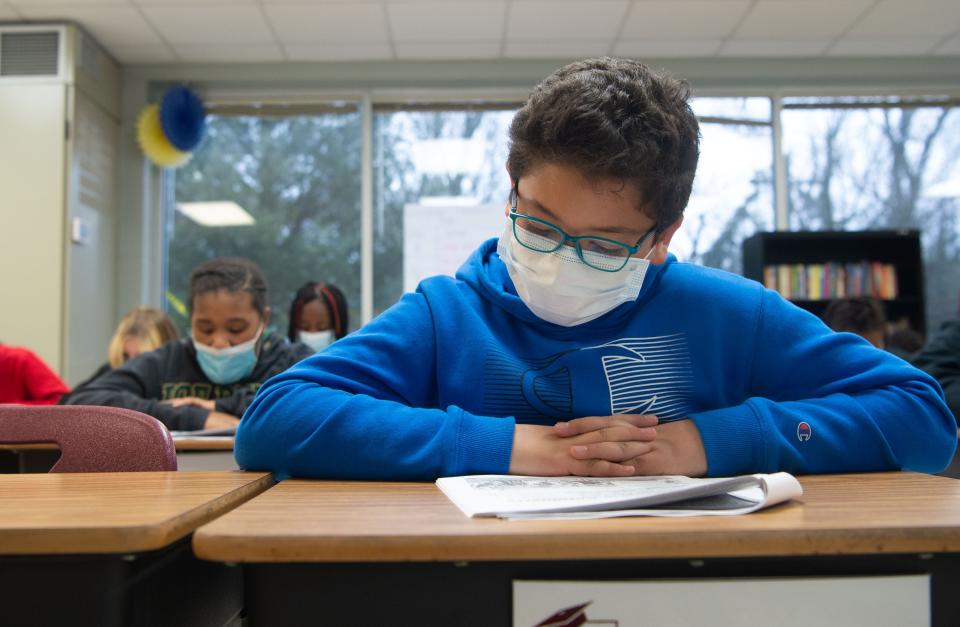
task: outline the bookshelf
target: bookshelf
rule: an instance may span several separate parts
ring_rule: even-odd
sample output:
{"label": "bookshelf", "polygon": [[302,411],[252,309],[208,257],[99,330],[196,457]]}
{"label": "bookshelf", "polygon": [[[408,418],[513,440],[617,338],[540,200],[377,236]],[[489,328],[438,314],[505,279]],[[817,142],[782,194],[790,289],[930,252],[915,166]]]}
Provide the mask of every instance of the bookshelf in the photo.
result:
{"label": "bookshelf", "polygon": [[[877,275],[877,298],[884,306],[888,320],[894,323],[905,320],[921,335],[925,334],[925,313],[923,271],[920,237],[918,230],[877,230],[879,231],[759,232],[743,241],[743,272],[746,277],[764,283],[766,268],[773,266],[790,267],[789,271],[779,270],[772,272],[780,278],[790,277],[794,280],[793,287],[797,287],[797,272],[824,283],[820,290],[777,289],[790,295],[792,302],[820,317],[837,291],[825,285],[835,277],[824,277],[825,268],[829,268],[836,274],[838,268],[843,268],[841,279],[849,279],[847,272],[863,280],[859,287],[868,289],[864,295],[871,295],[872,277]],[[859,295],[851,288],[857,280],[843,280],[846,287],[839,290],[846,296]],[[865,261],[869,277],[864,279],[855,268],[863,266]],[[771,279],[771,272],[767,270],[767,284]]]}

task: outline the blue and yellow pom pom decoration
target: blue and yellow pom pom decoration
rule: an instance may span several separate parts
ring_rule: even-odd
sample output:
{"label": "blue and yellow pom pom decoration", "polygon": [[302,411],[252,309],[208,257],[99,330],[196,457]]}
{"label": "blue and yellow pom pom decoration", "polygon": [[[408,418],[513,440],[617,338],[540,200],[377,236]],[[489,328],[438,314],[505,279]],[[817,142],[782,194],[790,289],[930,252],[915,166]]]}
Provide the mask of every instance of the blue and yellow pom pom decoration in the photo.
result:
{"label": "blue and yellow pom pom decoration", "polygon": [[148,105],[140,115],[137,125],[137,138],[143,152],[152,162],[161,167],[178,167],[186,163],[192,156],[192,152],[200,143],[204,135],[206,120],[206,112],[200,99],[188,88],[181,86],[175,86],[166,91],[160,103]]}

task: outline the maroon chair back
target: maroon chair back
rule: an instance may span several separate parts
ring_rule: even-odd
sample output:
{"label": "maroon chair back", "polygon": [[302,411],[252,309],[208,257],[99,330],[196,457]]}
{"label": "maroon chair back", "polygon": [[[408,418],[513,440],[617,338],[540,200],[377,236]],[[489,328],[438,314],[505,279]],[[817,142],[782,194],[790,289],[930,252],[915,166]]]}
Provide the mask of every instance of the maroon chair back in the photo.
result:
{"label": "maroon chair back", "polygon": [[0,444],[56,443],[62,455],[49,472],[95,472],[164,471],[177,469],[176,453],[172,439],[165,426],[153,417],[128,409],[93,406],[29,406],[0,404]]}

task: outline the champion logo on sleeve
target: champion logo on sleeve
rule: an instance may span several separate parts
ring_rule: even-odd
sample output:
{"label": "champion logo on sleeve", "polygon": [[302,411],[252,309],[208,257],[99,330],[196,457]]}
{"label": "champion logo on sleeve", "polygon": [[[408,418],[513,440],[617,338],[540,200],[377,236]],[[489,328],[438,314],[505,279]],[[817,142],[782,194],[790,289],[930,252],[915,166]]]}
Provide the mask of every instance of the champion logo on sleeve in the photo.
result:
{"label": "champion logo on sleeve", "polygon": [[812,430],[810,426],[807,422],[800,422],[797,426],[797,437],[801,442],[805,441],[810,440],[812,434]]}

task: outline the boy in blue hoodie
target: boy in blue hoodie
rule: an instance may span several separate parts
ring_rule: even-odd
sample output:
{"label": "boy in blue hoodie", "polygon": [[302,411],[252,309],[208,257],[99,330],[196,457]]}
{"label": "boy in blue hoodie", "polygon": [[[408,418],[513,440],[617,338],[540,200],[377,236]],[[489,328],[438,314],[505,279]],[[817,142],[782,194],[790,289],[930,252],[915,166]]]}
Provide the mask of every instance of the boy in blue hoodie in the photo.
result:
{"label": "boy in blue hoodie", "polygon": [[812,473],[906,469],[935,472],[947,466],[956,448],[956,426],[934,379],[852,334],[833,334],[821,321],[756,283],[721,271],[678,262],[667,252],[690,195],[699,153],[699,131],[686,83],[655,74],[638,62],[604,58],[579,62],[560,69],[537,86],[512,123],[508,164],[510,191],[502,236],[482,244],[454,277],[431,277],[367,326],[265,383],[245,414],[236,435],[236,455],[241,467],[275,471],[279,476],[427,480],[441,476],[486,473],[613,476],[672,474],[720,476],[781,470]]}

